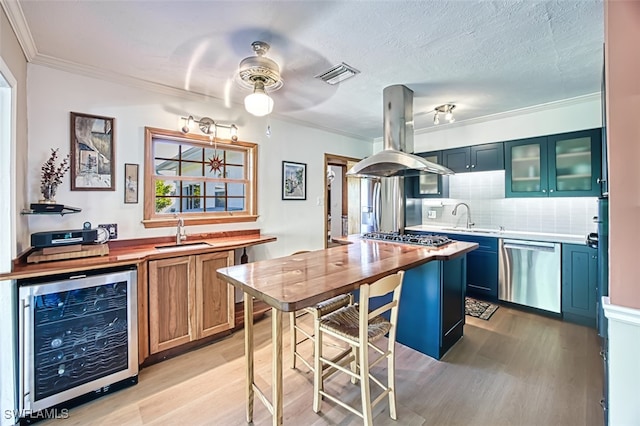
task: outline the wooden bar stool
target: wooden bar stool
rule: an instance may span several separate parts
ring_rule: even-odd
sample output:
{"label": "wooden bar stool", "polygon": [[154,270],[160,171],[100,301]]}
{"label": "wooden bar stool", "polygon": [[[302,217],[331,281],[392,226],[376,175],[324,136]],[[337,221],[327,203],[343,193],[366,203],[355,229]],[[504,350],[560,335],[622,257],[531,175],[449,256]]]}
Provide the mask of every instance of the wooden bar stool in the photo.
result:
{"label": "wooden bar stool", "polygon": [[[395,345],[399,303],[404,271],[400,271],[395,274],[384,277],[371,284],[364,284],[360,287],[359,306],[347,306],[317,319],[314,360],[314,399],[313,408],[316,413],[320,412],[322,397],[325,397],[363,418],[365,425],[372,425],[372,408],[388,395],[390,418],[397,420],[395,394]],[[362,407],[361,411],[342,401],[337,396],[328,394],[324,389],[324,379],[334,372],[343,372],[351,376],[353,382],[360,380]],[[348,344],[349,348],[336,357],[330,359],[323,356],[323,338],[325,334]],[[385,359],[387,360],[388,380],[386,385],[369,373],[370,369]],[[370,298],[386,295],[393,292],[391,301],[369,312]],[[371,402],[370,381],[378,385],[383,391]],[[382,349],[372,343],[388,333],[387,349]],[[373,349],[379,356],[370,362],[369,357],[369,348]],[[382,314],[390,311],[389,321]]]}
{"label": "wooden bar stool", "polygon": [[[305,359],[303,355],[299,353],[297,349],[300,344],[306,341],[315,342],[314,336],[317,335],[317,319],[323,316],[335,311],[352,303],[352,295],[344,294],[329,299],[319,303],[315,306],[306,308],[290,313],[290,327],[291,349],[291,368],[295,369],[297,358],[313,372],[314,368],[311,362]],[[313,319],[313,330],[309,330],[301,327],[297,321],[299,318],[306,315],[311,315]],[[298,332],[304,336],[303,340],[298,341]],[[293,255],[305,253],[309,251],[297,251]]]}

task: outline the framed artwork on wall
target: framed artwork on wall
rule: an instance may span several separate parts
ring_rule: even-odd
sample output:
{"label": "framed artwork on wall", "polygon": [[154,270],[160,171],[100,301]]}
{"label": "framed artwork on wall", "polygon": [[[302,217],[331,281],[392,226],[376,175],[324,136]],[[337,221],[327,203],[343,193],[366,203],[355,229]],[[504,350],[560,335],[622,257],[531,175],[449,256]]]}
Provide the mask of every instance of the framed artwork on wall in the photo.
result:
{"label": "framed artwork on wall", "polygon": [[70,126],[71,144],[70,156],[71,160],[71,190],[115,191],[115,181],[114,177],[115,167],[114,122],[114,118],[71,112],[71,122]]}
{"label": "framed artwork on wall", "polygon": [[286,161],[282,161],[282,200],[306,200],[306,164]]}
{"label": "framed artwork on wall", "polygon": [[138,164],[133,164],[125,163],[125,175],[125,182],[124,186],[125,190],[124,195],[124,203],[130,204],[134,204],[138,203],[138,186],[139,178],[138,174],[139,166]]}

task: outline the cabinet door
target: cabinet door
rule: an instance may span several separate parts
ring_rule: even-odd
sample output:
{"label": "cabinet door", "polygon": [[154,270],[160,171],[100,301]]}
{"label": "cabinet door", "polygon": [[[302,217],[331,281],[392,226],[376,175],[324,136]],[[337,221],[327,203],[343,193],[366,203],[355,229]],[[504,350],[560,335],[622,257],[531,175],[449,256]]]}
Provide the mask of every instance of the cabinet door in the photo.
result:
{"label": "cabinet door", "polygon": [[549,136],[548,138],[549,170],[549,195],[562,197],[571,196],[600,196],[600,185],[598,181],[601,169],[601,129],[594,129]]}
{"label": "cabinet door", "polygon": [[565,319],[573,322],[577,322],[588,326],[595,327],[597,287],[597,250],[586,246],[567,244],[562,244],[562,311]]}
{"label": "cabinet door", "polygon": [[471,171],[471,151],[470,147],[451,149],[443,151],[443,165],[444,165],[456,173],[468,172]]}
{"label": "cabinet door", "polygon": [[217,277],[216,269],[234,265],[234,251],[228,251],[200,255],[196,256],[196,334],[195,338],[203,338],[233,328],[235,324],[235,309],[234,291],[231,285]]}
{"label": "cabinet door", "polygon": [[500,142],[501,143],[495,143],[472,146],[470,151],[471,163],[471,171],[479,171],[502,170],[504,169],[504,144]]}
{"label": "cabinet door", "polygon": [[[446,178],[441,175],[430,173],[420,173],[419,175],[410,177],[407,178],[407,184],[412,188],[407,191],[407,197],[414,198],[439,198],[448,196],[448,187]],[[436,152],[422,153],[416,154],[431,162],[438,164],[443,164],[441,151]]]}
{"label": "cabinet door", "polygon": [[149,261],[149,327],[150,353],[155,353],[184,344],[192,340],[192,328],[194,320],[191,315],[195,293],[195,268],[193,255],[184,257],[172,258],[153,261]]}
{"label": "cabinet door", "polygon": [[505,162],[505,193],[506,197],[544,197],[548,196],[547,190],[548,186],[547,167],[547,137],[539,137],[513,141],[505,142],[504,146]]}

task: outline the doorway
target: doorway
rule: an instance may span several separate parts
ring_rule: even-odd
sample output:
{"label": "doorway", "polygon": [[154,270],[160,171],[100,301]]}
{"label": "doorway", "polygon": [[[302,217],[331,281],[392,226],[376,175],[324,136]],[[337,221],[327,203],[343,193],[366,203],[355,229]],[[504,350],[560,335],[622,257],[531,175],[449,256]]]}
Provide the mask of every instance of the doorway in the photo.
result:
{"label": "doorway", "polygon": [[331,240],[337,237],[344,236],[360,232],[360,191],[359,178],[346,177],[346,172],[361,159],[324,153],[324,169],[326,177],[324,187],[324,234],[325,248],[339,245]]}

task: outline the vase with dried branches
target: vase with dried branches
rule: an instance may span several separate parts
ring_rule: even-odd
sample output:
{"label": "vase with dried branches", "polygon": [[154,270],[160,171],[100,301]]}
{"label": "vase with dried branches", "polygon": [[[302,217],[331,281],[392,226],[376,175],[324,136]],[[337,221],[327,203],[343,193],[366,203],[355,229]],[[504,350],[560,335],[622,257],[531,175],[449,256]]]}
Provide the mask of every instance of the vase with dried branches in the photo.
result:
{"label": "vase with dried branches", "polygon": [[57,165],[58,157],[58,153],[59,149],[51,149],[51,154],[48,160],[43,165],[41,169],[41,192],[44,199],[40,199],[40,203],[55,204],[55,196],[58,185],[60,185],[65,174],[69,169],[69,155],[63,158],[61,162]]}

